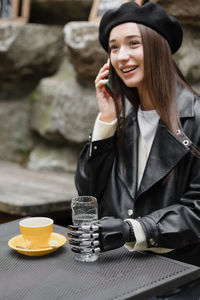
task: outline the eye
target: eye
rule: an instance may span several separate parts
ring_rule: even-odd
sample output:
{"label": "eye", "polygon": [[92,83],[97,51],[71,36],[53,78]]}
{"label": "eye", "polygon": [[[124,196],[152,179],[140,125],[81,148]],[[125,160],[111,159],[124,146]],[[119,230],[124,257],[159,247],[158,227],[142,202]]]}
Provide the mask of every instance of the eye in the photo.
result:
{"label": "eye", "polygon": [[142,44],[138,41],[130,41],[130,46],[136,46]]}
{"label": "eye", "polygon": [[110,46],[110,51],[114,51],[114,50],[118,49],[117,45],[114,45],[114,44]]}

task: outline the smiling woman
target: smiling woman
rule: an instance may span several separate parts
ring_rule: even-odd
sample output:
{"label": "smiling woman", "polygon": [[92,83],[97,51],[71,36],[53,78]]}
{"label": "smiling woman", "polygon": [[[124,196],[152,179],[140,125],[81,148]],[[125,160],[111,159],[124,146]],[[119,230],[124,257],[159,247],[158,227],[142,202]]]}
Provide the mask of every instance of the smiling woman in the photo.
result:
{"label": "smiling woman", "polygon": [[[199,252],[200,248],[200,153],[199,149],[200,145],[200,97],[187,83],[183,75],[174,62],[172,55],[180,48],[182,41],[182,28],[178,21],[169,15],[158,5],[152,2],[139,6],[133,1],[122,4],[119,8],[107,11],[102,18],[99,28],[99,39],[102,46],[108,53],[109,61],[100,70],[95,81],[97,99],[100,111],[95,122],[91,140],[84,148],[79,157],[76,175],[76,185],[79,195],[92,195],[97,198],[99,207],[99,219],[95,233],[99,235],[95,247],[92,241],[89,250],[95,252],[97,246],[102,251],[106,251],[120,247],[124,245],[131,251],[150,251],[182,261],[200,266]],[[111,79],[112,96],[108,93],[106,87],[108,73]],[[186,299],[181,291],[174,299]],[[76,243],[75,248],[81,249],[82,236],[79,234],[80,245]],[[195,295],[197,286],[186,295]],[[85,230],[79,226],[77,235]]]}

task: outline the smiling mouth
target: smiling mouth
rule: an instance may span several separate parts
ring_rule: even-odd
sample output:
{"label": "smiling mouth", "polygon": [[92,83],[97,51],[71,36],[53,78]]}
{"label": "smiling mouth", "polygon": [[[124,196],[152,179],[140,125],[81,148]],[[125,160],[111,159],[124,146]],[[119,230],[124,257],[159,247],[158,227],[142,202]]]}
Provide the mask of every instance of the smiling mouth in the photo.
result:
{"label": "smiling mouth", "polygon": [[137,66],[133,66],[135,67],[126,68],[122,69],[122,72],[125,74],[130,72],[133,71],[139,67]]}

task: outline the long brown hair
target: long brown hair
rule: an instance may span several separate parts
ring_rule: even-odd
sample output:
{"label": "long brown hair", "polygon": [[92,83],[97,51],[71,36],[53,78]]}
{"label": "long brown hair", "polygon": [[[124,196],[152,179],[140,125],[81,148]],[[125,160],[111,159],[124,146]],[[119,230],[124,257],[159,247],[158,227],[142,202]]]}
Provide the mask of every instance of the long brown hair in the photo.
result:
{"label": "long brown hair", "polygon": [[[176,134],[177,130],[181,128],[181,124],[178,116],[176,100],[176,89],[177,83],[183,85],[190,90],[197,94],[189,85],[173,59],[169,45],[166,39],[152,29],[141,24],[138,25],[142,38],[144,57],[144,75],[143,86],[148,92],[153,105],[158,113],[160,117],[172,134]],[[118,131],[119,141],[122,157],[124,157],[124,147],[125,109],[126,97],[130,102],[137,110],[139,103],[139,96],[136,88],[131,88],[126,86],[116,73],[113,67],[111,65],[111,79],[118,122]],[[122,105],[122,111],[118,99],[120,94]]]}

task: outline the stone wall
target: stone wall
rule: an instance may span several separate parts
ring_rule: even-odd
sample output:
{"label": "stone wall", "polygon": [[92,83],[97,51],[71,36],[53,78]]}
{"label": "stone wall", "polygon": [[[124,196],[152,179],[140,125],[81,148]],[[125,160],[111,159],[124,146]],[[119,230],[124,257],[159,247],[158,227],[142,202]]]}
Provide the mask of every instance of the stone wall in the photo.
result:
{"label": "stone wall", "polygon": [[[92,129],[98,109],[95,95],[94,82],[96,74],[108,57],[99,45],[98,38],[98,24],[87,22],[93,0],[32,0],[30,21],[28,24],[0,23],[0,82],[1,86],[0,95],[0,159],[18,162],[31,169],[45,171],[49,170],[74,172],[78,155],[84,143],[88,140],[88,136]],[[200,92],[200,58],[199,54],[200,44],[199,28],[200,4],[198,0],[190,0],[190,6],[186,0],[181,1],[155,0],[171,14],[178,18],[183,25],[184,33],[183,45],[176,55],[175,59],[189,82]]]}
{"label": "stone wall", "polygon": [[183,42],[181,47],[174,57],[178,65],[186,78],[191,85],[200,93],[200,57],[199,53],[200,45],[200,2],[197,0],[192,0],[188,2],[187,0],[176,1],[174,0],[154,0],[151,2],[155,2],[162,6],[169,14],[175,17],[179,20],[182,25],[184,34],[183,37]]}

